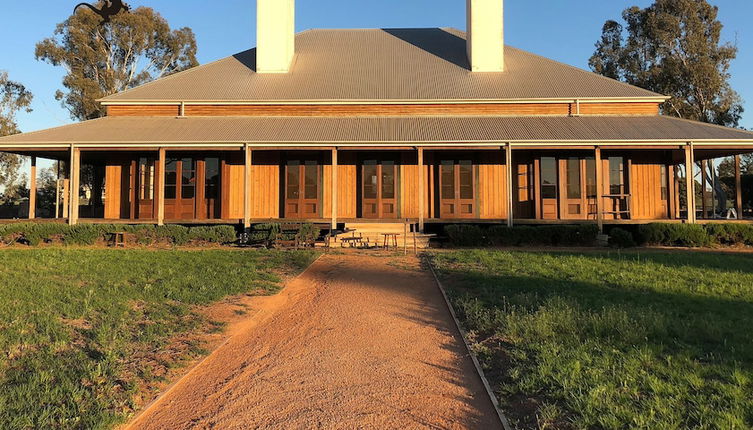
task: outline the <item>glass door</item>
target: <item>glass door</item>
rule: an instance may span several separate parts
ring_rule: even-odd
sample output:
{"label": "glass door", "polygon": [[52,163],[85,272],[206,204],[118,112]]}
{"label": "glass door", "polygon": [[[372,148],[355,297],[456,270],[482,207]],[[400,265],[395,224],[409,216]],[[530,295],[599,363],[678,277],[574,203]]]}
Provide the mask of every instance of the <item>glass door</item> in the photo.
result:
{"label": "glass door", "polygon": [[558,169],[556,157],[542,157],[540,160],[540,177],[541,199],[541,219],[558,219]]}
{"label": "glass door", "polygon": [[320,205],[321,166],[318,160],[291,159],[287,161],[285,169],[285,218],[311,219],[320,217]]}
{"label": "glass door", "polygon": [[363,218],[381,219],[384,218],[397,218],[397,167],[395,162],[391,160],[365,160],[362,164],[362,214]]}
{"label": "glass door", "polygon": [[594,219],[596,214],[595,204],[596,186],[595,161],[593,157],[570,157],[559,160],[562,184],[560,188],[565,190],[565,194],[560,208],[561,212],[560,219],[588,219],[590,215]]}
{"label": "glass door", "polygon": [[190,157],[182,158],[174,158],[168,157],[166,161],[165,174],[165,218],[173,220],[192,220],[196,218],[196,160]]}
{"label": "glass door", "polygon": [[443,218],[474,218],[476,211],[475,193],[474,166],[472,160],[442,160],[439,166],[440,190],[440,216]]}
{"label": "glass door", "polygon": [[143,220],[156,218],[155,203],[155,189],[156,167],[156,159],[152,157],[139,157],[138,164],[137,185],[137,197],[138,203],[136,208],[137,212],[136,217]]}

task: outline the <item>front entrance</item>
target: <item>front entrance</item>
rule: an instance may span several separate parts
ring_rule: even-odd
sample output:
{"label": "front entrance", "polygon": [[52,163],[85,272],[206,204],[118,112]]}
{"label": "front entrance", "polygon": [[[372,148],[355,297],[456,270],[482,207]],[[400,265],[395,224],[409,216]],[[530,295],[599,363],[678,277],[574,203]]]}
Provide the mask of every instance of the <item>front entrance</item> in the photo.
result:
{"label": "front entrance", "polygon": [[321,169],[321,162],[313,157],[307,158],[304,157],[300,158],[287,160],[285,168],[285,202],[284,206],[285,218],[304,219],[313,219],[321,217],[321,205],[320,201],[321,179],[322,174]]}
{"label": "front entrance", "polygon": [[442,159],[439,165],[440,189],[440,218],[474,218],[476,211],[476,201],[474,165],[472,160],[466,159]]}
{"label": "front entrance", "polygon": [[383,159],[374,159],[370,160],[364,160],[361,167],[362,189],[362,217],[370,219],[394,219],[398,217],[397,208],[397,166],[395,161]]}
{"label": "front entrance", "polygon": [[171,220],[215,219],[220,217],[220,182],[221,178],[220,171],[220,159],[216,157],[198,158],[189,156],[180,158],[167,158],[165,168],[165,218]]}

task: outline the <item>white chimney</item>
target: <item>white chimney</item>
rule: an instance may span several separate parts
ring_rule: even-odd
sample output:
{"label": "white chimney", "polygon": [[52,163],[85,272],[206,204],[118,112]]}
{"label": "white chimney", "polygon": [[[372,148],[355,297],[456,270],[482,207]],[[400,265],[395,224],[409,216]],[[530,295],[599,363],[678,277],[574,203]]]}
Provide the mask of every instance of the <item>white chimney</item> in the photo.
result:
{"label": "white chimney", "polygon": [[504,68],[504,33],[503,0],[467,0],[467,52],[472,72],[502,72]]}
{"label": "white chimney", "polygon": [[257,42],[256,61],[257,73],[289,73],[295,50],[295,0],[257,0]]}

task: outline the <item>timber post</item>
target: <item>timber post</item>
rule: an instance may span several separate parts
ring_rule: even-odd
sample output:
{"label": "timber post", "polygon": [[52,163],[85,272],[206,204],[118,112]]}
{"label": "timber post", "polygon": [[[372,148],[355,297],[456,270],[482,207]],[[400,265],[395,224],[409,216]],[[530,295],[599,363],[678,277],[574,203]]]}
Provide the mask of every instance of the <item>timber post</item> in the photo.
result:
{"label": "timber post", "polygon": [[245,152],[244,163],[244,217],[243,224],[245,229],[251,228],[251,210],[252,200],[251,196],[252,180],[252,175],[251,171],[252,167],[252,150],[247,142],[244,147],[244,154]]}
{"label": "timber post", "polygon": [[736,192],[736,203],[737,219],[743,220],[743,210],[742,191],[741,156],[736,154],[735,159],[735,170]]}
{"label": "timber post", "polygon": [[688,142],[685,148],[686,181],[687,218],[687,222],[693,224],[696,222],[695,215],[695,195],[694,172],[694,161],[693,146],[692,142]]}
{"label": "timber post", "polygon": [[424,231],[425,222],[424,205],[425,205],[424,190],[425,173],[424,168],[424,151],[423,147],[417,147],[417,156],[418,178],[418,210],[419,220],[418,224],[419,232],[423,233]]}
{"label": "timber post", "polygon": [[602,235],[604,232],[604,205],[603,196],[604,192],[603,187],[604,182],[603,179],[603,167],[601,150],[600,146],[596,146],[594,152],[595,159],[596,193],[596,214],[599,231]]}
{"label": "timber post", "polygon": [[31,158],[30,176],[29,199],[29,203],[28,218],[32,220],[36,218],[36,211],[37,177],[37,157],[33,156]]}
{"label": "timber post", "polygon": [[331,165],[332,173],[331,218],[331,230],[333,231],[337,229],[338,217],[338,171],[339,167],[338,160],[338,151],[337,147],[333,147],[331,151]]}
{"label": "timber post", "polygon": [[507,202],[507,227],[514,227],[514,186],[513,182],[514,176],[513,171],[514,167],[513,163],[512,144],[508,142],[505,147],[506,155],[505,160],[507,167],[507,173],[506,177],[507,185],[507,194],[506,198]]}
{"label": "timber post", "polygon": [[75,225],[78,223],[79,209],[80,174],[80,149],[76,148],[75,145],[71,145],[70,173],[69,186],[70,187],[69,194],[70,201],[68,209],[69,212],[68,217],[68,221],[69,225]]}
{"label": "timber post", "polygon": [[160,148],[159,151],[158,170],[158,174],[157,178],[158,182],[157,193],[157,224],[161,226],[164,225],[165,211],[165,179],[166,157],[166,148]]}

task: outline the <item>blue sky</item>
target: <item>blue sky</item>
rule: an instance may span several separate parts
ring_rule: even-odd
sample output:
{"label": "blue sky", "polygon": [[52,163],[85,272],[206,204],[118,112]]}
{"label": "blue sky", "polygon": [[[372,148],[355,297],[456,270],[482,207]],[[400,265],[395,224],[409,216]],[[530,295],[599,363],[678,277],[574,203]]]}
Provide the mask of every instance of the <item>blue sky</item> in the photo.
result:
{"label": "blue sky", "polygon": [[[520,48],[585,69],[605,19],[618,19],[623,9],[633,5],[646,6],[652,2],[648,0],[506,0],[506,43]],[[68,114],[54,98],[55,91],[60,88],[63,70],[34,59],[34,44],[53,33],[55,25],[67,17],[78,0],[48,0],[25,2],[5,0],[3,6],[4,22],[0,29],[0,70],[8,71],[12,79],[22,83],[35,94],[32,114],[21,113],[18,118],[22,131],[30,131],[72,123]],[[325,28],[454,27],[465,29],[465,0],[297,0],[296,29]],[[148,5],[159,11],[174,28],[188,26],[196,33],[199,48],[198,57],[201,63],[212,61],[255,46],[255,0],[128,0],[131,6]],[[715,0],[714,4],[720,7],[720,19],[725,24],[724,39],[738,44],[739,54],[732,69],[734,87],[748,103],[750,110],[744,117],[742,125],[753,129],[753,82],[750,77],[753,66],[753,27],[750,22],[753,11],[753,3],[749,0]]]}

